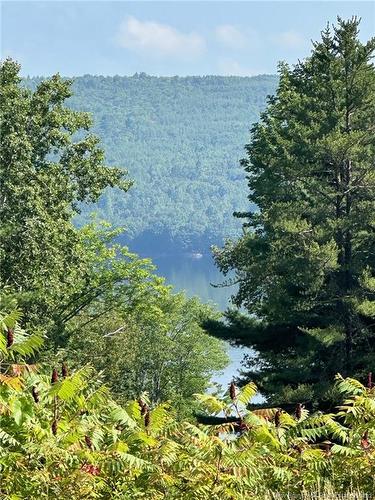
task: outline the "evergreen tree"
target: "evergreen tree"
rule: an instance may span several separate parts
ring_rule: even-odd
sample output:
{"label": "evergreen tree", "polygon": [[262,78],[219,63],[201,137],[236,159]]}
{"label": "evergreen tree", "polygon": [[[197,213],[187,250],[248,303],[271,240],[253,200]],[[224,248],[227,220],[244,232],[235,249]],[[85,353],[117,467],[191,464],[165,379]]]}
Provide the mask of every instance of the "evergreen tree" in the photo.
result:
{"label": "evergreen tree", "polygon": [[363,44],[358,37],[359,19],[345,21],[339,18],[337,26],[324,31],[320,42],[315,43],[310,57],[291,68],[284,64],[280,65],[280,82],[276,95],[269,99],[268,107],[252,130],[252,138],[246,148],[247,156],[243,161],[250,191],[249,200],[259,208],[255,212],[235,214],[246,219],[243,236],[237,241],[228,241],[223,248],[214,250],[217,264],[224,274],[234,271],[239,288],[233,303],[244,308],[252,315],[246,318],[237,312],[228,312],[229,325],[207,325],[215,334],[255,349],[257,355],[249,361],[246,377],[255,380],[269,400],[277,401],[298,399],[322,401],[329,389],[331,377],[337,372],[361,377],[375,365],[375,71],[371,61],[375,47],[375,38]]}

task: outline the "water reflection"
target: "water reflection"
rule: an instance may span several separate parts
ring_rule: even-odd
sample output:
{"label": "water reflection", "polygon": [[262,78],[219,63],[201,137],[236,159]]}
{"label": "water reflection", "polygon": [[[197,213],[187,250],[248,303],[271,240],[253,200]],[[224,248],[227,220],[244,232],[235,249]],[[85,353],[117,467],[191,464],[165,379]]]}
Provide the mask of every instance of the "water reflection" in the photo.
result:
{"label": "water reflection", "polygon": [[230,303],[230,297],[235,291],[235,287],[213,287],[212,285],[220,285],[223,281],[223,276],[215,266],[211,256],[204,256],[200,258],[193,258],[189,256],[182,255],[177,256],[153,258],[153,262],[156,264],[158,274],[165,277],[168,283],[173,285],[179,291],[185,291],[188,296],[197,296],[204,302],[212,302],[222,311],[226,309]]}
{"label": "water reflection", "polygon": [[[204,302],[210,302],[216,304],[219,310],[224,311],[230,304],[230,296],[235,293],[235,287],[215,287],[210,284],[219,284],[223,282],[223,277],[214,264],[211,256],[203,256],[200,258],[193,258],[190,256],[178,255],[180,256],[158,257],[154,257],[153,260],[157,267],[157,273],[166,278],[167,283],[173,285],[177,291],[185,291],[188,296],[197,296]],[[228,352],[231,362],[221,375],[214,376],[213,381],[219,383],[225,388],[238,373],[243,355],[250,352],[250,349],[233,347],[228,345]]]}

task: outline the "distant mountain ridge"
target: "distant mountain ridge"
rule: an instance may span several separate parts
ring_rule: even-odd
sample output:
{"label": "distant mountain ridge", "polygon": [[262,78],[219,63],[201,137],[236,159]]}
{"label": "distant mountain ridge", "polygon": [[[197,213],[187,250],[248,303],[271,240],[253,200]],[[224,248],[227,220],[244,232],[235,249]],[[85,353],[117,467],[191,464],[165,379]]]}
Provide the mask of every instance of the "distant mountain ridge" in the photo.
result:
{"label": "distant mountain ridge", "polygon": [[[246,183],[239,160],[244,154],[244,146],[248,141],[251,124],[258,120],[260,112],[265,108],[266,96],[274,93],[278,82],[276,75],[263,75],[252,77],[205,76],[201,77],[154,77],[142,73],[129,77],[120,76],[108,77],[87,75],[75,78],[73,86],[74,94],[69,103],[72,108],[92,112],[94,120],[93,132],[101,137],[108,163],[125,167],[136,184],[129,193],[123,194],[113,190],[105,193],[97,207],[85,208],[78,222],[86,221],[88,213],[94,210],[102,217],[118,225],[124,225],[128,229],[123,241],[131,241],[132,248],[147,254],[177,250],[205,251],[211,243],[220,243],[224,238],[233,236],[240,231],[240,222],[231,217],[234,210],[247,210]],[[27,86],[34,87],[41,78],[25,79]]]}

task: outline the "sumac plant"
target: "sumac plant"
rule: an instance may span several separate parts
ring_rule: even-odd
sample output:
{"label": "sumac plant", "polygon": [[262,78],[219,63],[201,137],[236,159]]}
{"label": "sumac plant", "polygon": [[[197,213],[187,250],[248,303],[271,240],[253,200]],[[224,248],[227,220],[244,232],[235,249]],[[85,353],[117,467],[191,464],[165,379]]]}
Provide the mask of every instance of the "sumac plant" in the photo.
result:
{"label": "sumac plant", "polygon": [[[226,416],[224,425],[207,425],[176,421],[173,408],[167,402],[153,407],[145,394],[123,406],[118,405],[90,367],[85,366],[76,372],[68,370],[69,362],[61,368],[44,365],[36,366],[26,362],[42,344],[43,340],[39,334],[28,335],[19,327],[20,311],[14,310],[0,314],[0,497],[12,499],[56,498],[63,499],[205,499],[229,500],[277,498],[286,498],[289,493],[299,498],[315,490],[336,492],[353,491],[372,493],[375,488],[375,391],[371,384],[363,385],[358,381],[337,376],[336,384],[343,397],[343,404],[332,414],[310,414],[302,407],[292,416],[278,408],[250,411],[246,408],[257,389],[252,383],[239,390],[232,385],[227,396],[219,398],[212,394],[196,395],[203,413],[210,418]],[[9,342],[9,329],[13,340]]]}

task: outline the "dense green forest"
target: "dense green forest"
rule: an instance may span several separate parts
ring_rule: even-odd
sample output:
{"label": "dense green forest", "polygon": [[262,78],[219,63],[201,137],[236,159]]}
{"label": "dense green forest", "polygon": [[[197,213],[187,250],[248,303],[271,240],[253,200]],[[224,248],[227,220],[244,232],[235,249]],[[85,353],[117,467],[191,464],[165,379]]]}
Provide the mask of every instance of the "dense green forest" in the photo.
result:
{"label": "dense green forest", "polygon": [[[225,275],[239,284],[233,301],[238,309],[226,312],[225,317],[197,299],[174,293],[156,273],[150,260],[141,258],[118,240],[122,231],[101,220],[77,226],[80,208],[97,203],[107,189],[128,199],[131,180],[123,168],[107,165],[99,137],[92,133],[91,114],[66,106],[72,95],[72,82],[57,75],[26,88],[17,63],[9,58],[0,65],[0,168],[0,497],[11,500],[44,498],[79,499],[216,500],[332,499],[343,493],[356,500],[375,492],[375,388],[373,377],[375,338],[375,134],[375,101],[374,38],[365,43],[360,41],[358,19],[339,20],[336,26],[323,31],[321,40],[313,45],[311,56],[292,67],[280,64],[278,88],[251,133],[242,164],[247,175],[249,211],[236,213],[243,222],[243,234],[214,249],[216,263]],[[239,389],[234,380],[224,390],[209,384],[213,374],[228,363],[222,339],[253,347],[256,355],[250,360]],[[261,405],[252,403],[258,388],[266,399]]]}
{"label": "dense green forest", "polygon": [[[87,215],[95,210],[99,216],[118,226],[126,226],[124,242],[132,240],[132,248],[150,256],[159,252],[185,250],[207,250],[209,245],[222,242],[224,238],[237,235],[241,225],[231,216],[234,211],[248,209],[243,171],[239,164],[251,123],[257,121],[260,111],[264,109],[267,95],[275,93],[277,76],[235,77],[210,76],[204,77],[153,77],[142,73],[131,77],[84,76],[73,79],[73,95],[67,103],[74,109],[92,112],[93,122],[92,130],[101,140],[108,164],[126,168],[135,185],[126,196],[119,190],[108,190],[101,198],[98,206],[84,207],[79,222],[87,221]],[[40,79],[26,80],[27,85],[34,88]]]}

